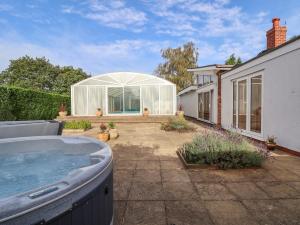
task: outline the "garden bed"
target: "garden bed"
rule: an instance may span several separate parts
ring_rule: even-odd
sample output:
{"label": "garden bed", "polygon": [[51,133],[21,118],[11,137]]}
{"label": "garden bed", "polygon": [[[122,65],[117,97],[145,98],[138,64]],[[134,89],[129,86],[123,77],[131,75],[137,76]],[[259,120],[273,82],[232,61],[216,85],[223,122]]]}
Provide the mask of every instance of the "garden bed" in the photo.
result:
{"label": "garden bed", "polygon": [[209,134],[199,135],[194,138],[192,142],[184,144],[177,152],[179,158],[182,162],[186,168],[209,168],[230,169],[251,168],[255,168],[260,167],[262,163],[265,159],[267,157],[267,153],[248,142],[244,137],[235,133],[224,132],[217,134]]}
{"label": "garden bed", "polygon": [[68,121],[64,122],[64,132],[69,133],[78,133],[83,132],[87,130],[92,128],[91,123],[92,122],[85,120],[77,121],[73,120],[75,121]]}
{"label": "garden bed", "polygon": [[195,129],[195,128],[188,124],[188,123],[184,118],[184,117],[174,117],[170,118],[169,118],[167,122],[163,123],[161,123],[161,130],[170,131],[185,132],[194,131]]}

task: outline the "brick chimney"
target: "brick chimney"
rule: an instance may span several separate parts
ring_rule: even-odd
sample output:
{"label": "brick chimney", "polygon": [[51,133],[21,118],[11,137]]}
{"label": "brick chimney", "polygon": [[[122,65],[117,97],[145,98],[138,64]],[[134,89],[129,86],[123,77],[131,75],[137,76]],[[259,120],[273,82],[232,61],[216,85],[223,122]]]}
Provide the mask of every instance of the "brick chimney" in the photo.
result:
{"label": "brick chimney", "polygon": [[286,34],[287,30],[286,26],[280,26],[280,18],[274,18],[272,19],[273,27],[269,30],[268,30],[266,34],[267,38],[267,49],[275,48],[276,47],[286,42]]}

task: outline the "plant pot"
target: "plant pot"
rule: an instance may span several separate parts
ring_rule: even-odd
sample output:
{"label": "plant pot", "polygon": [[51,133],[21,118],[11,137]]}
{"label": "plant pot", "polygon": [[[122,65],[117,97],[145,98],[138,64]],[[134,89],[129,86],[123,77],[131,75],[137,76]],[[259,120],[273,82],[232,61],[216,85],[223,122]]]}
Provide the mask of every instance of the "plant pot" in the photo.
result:
{"label": "plant pot", "polygon": [[275,149],[277,145],[272,143],[266,143],[267,149],[270,150],[274,150]]}
{"label": "plant pot", "polygon": [[97,117],[101,117],[103,115],[102,111],[96,111],[96,115]]}
{"label": "plant pot", "polygon": [[183,119],[184,115],[184,111],[177,111],[177,115],[178,117],[182,117]]}
{"label": "plant pot", "polygon": [[144,117],[148,117],[149,115],[149,111],[147,110],[148,111],[144,111],[143,114]]}
{"label": "plant pot", "polygon": [[116,139],[119,135],[118,130],[116,129],[110,129],[109,132],[110,139]]}
{"label": "plant pot", "polygon": [[109,140],[109,133],[105,132],[106,133],[99,133],[98,137],[99,139],[100,140],[105,142]]}
{"label": "plant pot", "polygon": [[66,117],[67,115],[67,111],[60,111],[59,114],[60,117]]}

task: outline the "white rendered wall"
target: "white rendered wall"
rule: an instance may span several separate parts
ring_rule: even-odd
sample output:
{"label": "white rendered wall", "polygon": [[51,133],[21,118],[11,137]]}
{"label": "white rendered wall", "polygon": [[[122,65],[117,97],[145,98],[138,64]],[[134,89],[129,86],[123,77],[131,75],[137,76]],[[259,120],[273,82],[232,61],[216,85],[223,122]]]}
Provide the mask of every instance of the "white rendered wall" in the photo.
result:
{"label": "white rendered wall", "polygon": [[258,74],[262,74],[262,108],[263,112],[262,117],[262,135],[257,135],[256,139],[264,140],[269,136],[273,135],[277,137],[277,143],[281,146],[300,152],[300,39],[273,52],[259,58],[223,75],[222,78],[222,126],[226,129],[230,129],[232,122],[232,80],[238,78],[256,73]]}
{"label": "white rendered wall", "polygon": [[187,93],[180,95],[182,96],[178,96],[178,101],[179,105],[181,104],[183,108],[183,110],[186,116],[189,116],[197,119],[198,117],[198,94],[194,91],[192,91]]}

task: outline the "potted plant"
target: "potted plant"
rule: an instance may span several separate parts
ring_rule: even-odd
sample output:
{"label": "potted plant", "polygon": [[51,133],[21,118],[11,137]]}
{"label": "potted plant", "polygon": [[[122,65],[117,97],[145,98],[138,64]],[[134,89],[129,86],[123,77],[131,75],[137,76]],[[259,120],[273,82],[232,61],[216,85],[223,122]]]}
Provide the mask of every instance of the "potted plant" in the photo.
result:
{"label": "potted plant", "polygon": [[101,108],[97,108],[96,115],[97,117],[101,117],[103,114]]}
{"label": "potted plant", "polygon": [[148,108],[145,107],[143,112],[143,116],[147,117],[148,115],[149,117],[149,113],[150,113],[148,109]]}
{"label": "potted plant", "polygon": [[275,142],[276,138],[275,136],[268,136],[267,140],[266,141],[266,145],[268,150],[273,150],[275,149],[277,145],[276,144],[276,140]]}
{"label": "potted plant", "polygon": [[109,135],[111,139],[115,139],[119,136],[118,129],[117,131],[115,123],[111,121],[111,122],[108,123],[109,131]]}
{"label": "potted plant", "polygon": [[100,140],[105,142],[109,140],[109,133],[108,133],[106,125],[103,123],[101,123],[100,128],[100,132],[98,136],[98,137]]}
{"label": "potted plant", "polygon": [[67,111],[64,103],[61,103],[60,107],[59,108],[59,116],[62,117],[62,118],[67,116]]}
{"label": "potted plant", "polygon": [[182,105],[180,103],[179,108],[177,112],[177,115],[180,117],[184,117],[184,113]]}

